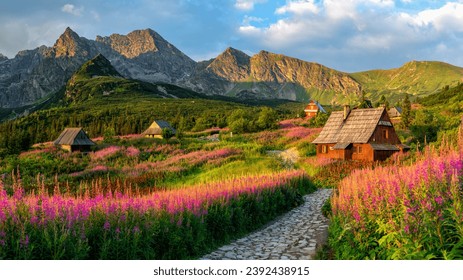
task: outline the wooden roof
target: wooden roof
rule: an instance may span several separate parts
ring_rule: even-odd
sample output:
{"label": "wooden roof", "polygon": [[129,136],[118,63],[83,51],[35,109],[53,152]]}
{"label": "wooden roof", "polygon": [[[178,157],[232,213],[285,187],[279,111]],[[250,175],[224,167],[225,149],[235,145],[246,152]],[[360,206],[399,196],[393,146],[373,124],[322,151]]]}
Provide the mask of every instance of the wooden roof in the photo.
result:
{"label": "wooden roof", "polygon": [[344,112],[342,111],[333,112],[327,121],[321,133],[312,143],[319,144],[340,143],[344,143],[343,146],[347,143],[367,143],[371,137],[380,121],[380,120],[385,108],[377,108],[373,109],[356,109],[352,110],[344,122]]}
{"label": "wooden roof", "polygon": [[327,113],[323,106],[318,102],[313,100],[311,100],[309,104],[308,104],[304,110],[306,112],[312,112],[311,108],[310,110],[309,108],[312,103],[316,105],[318,108],[318,110],[326,114]]}
{"label": "wooden roof", "polygon": [[389,115],[394,116],[400,116],[402,113],[402,108],[395,106],[391,108],[390,107],[389,112],[388,110]]}
{"label": "wooden roof", "polygon": [[82,128],[66,128],[54,142],[55,145],[61,145],[82,146],[95,145],[95,143],[89,139],[89,138]]}
{"label": "wooden roof", "polygon": [[176,131],[167,121],[161,120],[155,120],[150,126],[149,128],[142,133],[142,135],[162,135],[162,129],[167,128],[171,129],[175,135]]}

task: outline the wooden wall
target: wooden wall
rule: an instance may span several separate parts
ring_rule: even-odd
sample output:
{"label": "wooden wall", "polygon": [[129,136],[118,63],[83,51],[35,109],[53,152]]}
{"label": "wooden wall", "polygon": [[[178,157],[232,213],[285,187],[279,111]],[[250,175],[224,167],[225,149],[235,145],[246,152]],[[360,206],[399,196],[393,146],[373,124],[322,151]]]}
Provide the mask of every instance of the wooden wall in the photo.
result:
{"label": "wooden wall", "polygon": [[[369,141],[369,143],[389,144],[393,144],[393,145],[401,143],[396,132],[394,128],[395,127],[378,125],[376,128]],[[382,114],[381,120],[384,121],[391,122],[391,121],[386,111]],[[382,131],[387,131],[388,138],[384,138],[384,132]]]}

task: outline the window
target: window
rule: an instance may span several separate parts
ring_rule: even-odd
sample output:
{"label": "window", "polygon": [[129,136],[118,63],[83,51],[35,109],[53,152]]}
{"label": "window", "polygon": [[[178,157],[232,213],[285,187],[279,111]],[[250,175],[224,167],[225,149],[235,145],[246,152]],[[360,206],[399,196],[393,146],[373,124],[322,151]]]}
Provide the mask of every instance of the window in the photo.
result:
{"label": "window", "polygon": [[322,153],[327,153],[327,146],[326,145],[322,145]]}
{"label": "window", "polygon": [[383,131],[382,129],[383,139],[388,139],[388,131],[389,130],[385,129]]}
{"label": "window", "polygon": [[353,153],[357,154],[361,154],[363,151],[363,147],[361,146],[357,146],[353,147]]}

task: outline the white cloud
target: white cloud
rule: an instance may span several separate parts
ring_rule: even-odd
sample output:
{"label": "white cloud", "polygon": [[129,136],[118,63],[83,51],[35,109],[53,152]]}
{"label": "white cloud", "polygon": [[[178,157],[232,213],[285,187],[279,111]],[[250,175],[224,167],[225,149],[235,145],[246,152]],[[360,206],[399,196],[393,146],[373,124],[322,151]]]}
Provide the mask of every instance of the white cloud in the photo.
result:
{"label": "white cloud", "polygon": [[427,10],[420,12],[416,15],[411,15],[403,13],[401,16],[409,21],[413,25],[420,27],[430,27],[435,29],[441,32],[463,32],[463,3],[457,3],[447,3],[442,7],[438,9],[433,9]]}
{"label": "white cloud", "polygon": [[264,3],[268,1],[266,0],[236,0],[235,4],[235,8],[239,9],[240,10],[249,11],[254,9],[254,5],[260,3]]}
{"label": "white cloud", "polygon": [[252,22],[255,22],[260,23],[265,21],[265,19],[258,17],[248,16],[246,15],[243,20],[242,23],[243,26],[247,26],[251,25]]}
{"label": "white cloud", "polygon": [[301,15],[313,13],[318,13],[319,9],[315,3],[314,4],[314,0],[298,0],[294,1],[289,1],[286,5],[281,7],[276,10],[276,14],[283,14],[290,13],[298,15]]}
{"label": "white cloud", "polygon": [[31,24],[28,22],[21,19],[17,19],[15,20],[11,20],[6,23],[2,22],[0,25],[0,52],[11,58],[15,56],[19,50],[29,50],[34,49],[42,45],[48,46],[52,46],[56,40],[63,32],[68,25],[62,21],[52,20],[46,22]]}
{"label": "white cloud", "polygon": [[61,11],[75,16],[81,16],[84,10],[84,7],[76,8],[75,5],[71,4],[65,4],[61,9]]}
{"label": "white cloud", "polygon": [[264,26],[249,23],[239,28],[239,32],[255,44],[257,49],[265,49],[282,53],[299,53],[299,57],[308,60],[315,54],[319,55],[312,60],[322,62],[324,57],[326,65],[343,63],[347,60],[351,62],[350,69],[339,69],[343,71],[364,70],[367,64],[378,64],[378,60],[382,60],[385,64],[402,63],[407,59],[452,61],[456,63],[463,61],[455,55],[463,51],[463,0],[443,3],[441,7],[436,9],[409,10],[402,13],[396,12],[394,0],[324,0],[318,1],[304,0],[290,0],[284,5],[276,9],[275,14],[280,17]]}

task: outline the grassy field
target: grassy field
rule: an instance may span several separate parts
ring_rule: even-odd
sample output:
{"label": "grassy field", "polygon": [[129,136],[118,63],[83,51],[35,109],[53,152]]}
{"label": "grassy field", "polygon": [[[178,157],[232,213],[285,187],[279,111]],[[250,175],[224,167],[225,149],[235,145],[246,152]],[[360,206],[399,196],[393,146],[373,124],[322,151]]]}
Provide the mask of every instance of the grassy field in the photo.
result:
{"label": "grassy field", "polygon": [[[229,241],[257,228],[284,212],[302,203],[301,196],[316,189],[304,170],[299,168],[296,162],[288,162],[268,152],[275,148],[284,149],[302,147],[301,154],[319,130],[300,126],[305,122],[298,120],[284,122],[277,130],[231,136],[227,129],[218,129],[195,133],[186,133],[182,139],[163,140],[142,138],[138,135],[117,136],[110,139],[96,138],[97,146],[94,151],[87,154],[65,152],[48,143],[39,144],[17,156],[8,156],[0,164],[0,200],[0,259],[186,259],[198,257]],[[210,138],[213,133],[219,134]]]}

